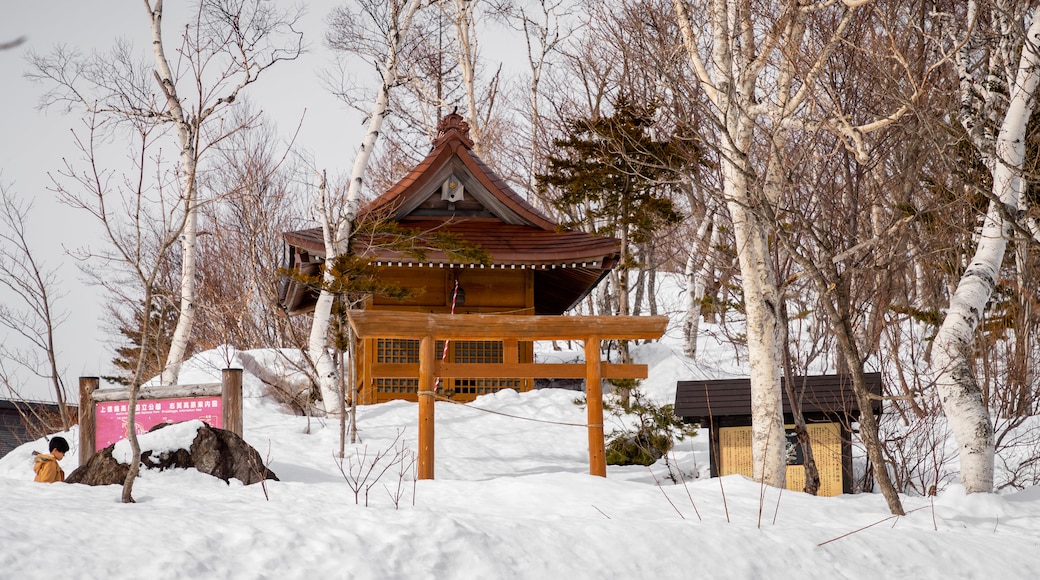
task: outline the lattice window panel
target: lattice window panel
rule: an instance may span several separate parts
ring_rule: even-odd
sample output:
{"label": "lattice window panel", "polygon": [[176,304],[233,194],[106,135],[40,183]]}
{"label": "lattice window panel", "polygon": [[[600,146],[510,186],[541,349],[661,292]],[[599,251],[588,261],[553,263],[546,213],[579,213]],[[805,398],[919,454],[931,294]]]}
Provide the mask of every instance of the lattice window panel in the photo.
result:
{"label": "lattice window panel", "polygon": [[419,362],[419,341],[412,339],[377,339],[376,358],[378,363],[415,363]]}
{"label": "lattice window panel", "polygon": [[[503,361],[503,346],[501,341],[455,341],[454,346],[454,363],[499,363]],[[377,339],[376,359],[380,363],[419,363],[419,341],[412,339]],[[437,341],[435,351],[439,358],[444,348],[444,341]]]}
{"label": "lattice window panel", "polygon": [[[458,363],[500,363],[504,361],[503,345],[502,341],[454,341],[451,345],[453,349],[452,361]],[[521,389],[523,384],[522,379],[508,378],[467,378],[448,381],[441,385],[456,394],[479,395],[493,393],[503,389]],[[419,341],[412,339],[376,339],[376,358],[378,363],[419,363]],[[418,379],[383,378],[375,377],[373,381],[376,392],[388,394],[418,393]],[[435,354],[439,360],[444,350],[445,341],[436,341]]]}
{"label": "lattice window panel", "polygon": [[[413,339],[376,339],[376,362],[383,363],[410,363],[414,364],[419,362],[419,351],[420,341]],[[444,340],[436,342],[435,349],[435,353],[439,360],[444,348]]]}
{"label": "lattice window panel", "polygon": [[455,349],[454,362],[459,363],[499,363],[503,362],[503,345],[501,341],[458,341],[454,343]]}
{"label": "lattice window panel", "polygon": [[504,379],[486,378],[478,379],[455,379],[454,391],[458,394],[471,394],[478,395],[498,392],[499,390],[510,388],[520,390],[522,381],[519,379]]}
{"label": "lattice window panel", "polygon": [[378,378],[373,380],[377,393],[418,393],[418,379]]}
{"label": "lattice window panel", "polygon": [[[456,341],[454,345],[454,361],[458,363],[503,363],[503,343],[499,341]],[[466,378],[454,380],[453,390],[457,394],[479,395],[493,393],[506,388],[520,388],[521,381],[517,379]]]}

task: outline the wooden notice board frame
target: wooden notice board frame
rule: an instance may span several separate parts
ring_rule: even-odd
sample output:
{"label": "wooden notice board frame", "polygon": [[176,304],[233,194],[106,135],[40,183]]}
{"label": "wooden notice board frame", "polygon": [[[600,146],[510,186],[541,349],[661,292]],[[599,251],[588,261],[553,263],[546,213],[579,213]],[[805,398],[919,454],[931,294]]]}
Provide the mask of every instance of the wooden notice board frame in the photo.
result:
{"label": "wooden notice board frame", "polygon": [[[230,431],[241,437],[243,433],[242,394],[243,369],[223,369],[220,383],[189,385],[178,385],[154,387],[140,387],[137,399],[140,404],[156,400],[174,398],[220,397],[222,402],[221,409],[223,429]],[[96,404],[107,402],[127,402],[131,391],[127,388],[109,389],[99,389],[100,377],[80,377],[80,427],[79,450],[80,464],[84,465],[96,452],[96,437],[97,427]]]}

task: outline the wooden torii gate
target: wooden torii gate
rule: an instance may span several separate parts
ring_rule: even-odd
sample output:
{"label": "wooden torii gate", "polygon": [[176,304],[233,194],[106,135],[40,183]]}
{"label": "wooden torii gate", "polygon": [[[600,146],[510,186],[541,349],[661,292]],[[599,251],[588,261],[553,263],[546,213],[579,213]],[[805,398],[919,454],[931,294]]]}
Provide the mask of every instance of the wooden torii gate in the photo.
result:
{"label": "wooden torii gate", "polygon": [[[590,474],[605,477],[606,472],[601,379],[647,378],[648,366],[640,364],[614,364],[600,361],[600,344],[602,340],[658,339],[663,335],[668,321],[665,316],[589,316],[585,317],[472,314],[459,315],[365,310],[349,312],[350,323],[359,338],[419,339],[418,388],[418,405],[419,413],[417,475],[419,479],[434,479],[434,388],[436,377],[449,378],[481,377],[488,378],[584,378],[586,382]],[[519,363],[518,342],[533,340],[579,340],[584,342],[586,364]],[[435,351],[436,340],[503,340],[503,363],[451,363],[439,361]],[[387,377],[416,377],[416,364],[380,363],[373,367],[373,375]]]}

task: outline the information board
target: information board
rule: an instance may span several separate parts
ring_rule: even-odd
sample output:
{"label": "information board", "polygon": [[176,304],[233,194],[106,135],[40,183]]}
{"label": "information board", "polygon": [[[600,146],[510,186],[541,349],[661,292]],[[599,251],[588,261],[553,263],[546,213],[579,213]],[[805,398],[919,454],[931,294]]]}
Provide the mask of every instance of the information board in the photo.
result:
{"label": "information board", "polygon": [[[834,496],[843,493],[842,456],[842,447],[840,426],[836,423],[811,423],[807,427],[820,480],[819,496]],[[750,478],[753,474],[753,467],[750,426],[719,428],[719,447],[718,470],[720,475],[740,474]],[[786,489],[800,491],[804,489],[804,467],[800,464],[801,453],[791,449],[786,476]],[[793,433],[793,426],[786,426],[789,431]]]}
{"label": "information board", "polygon": [[[160,423],[173,423],[190,420],[199,419],[216,428],[223,428],[222,400],[219,395],[209,397],[177,398],[141,400],[137,402],[135,417],[135,431],[139,434],[144,433]],[[127,401],[95,403],[96,423],[96,449],[100,450],[127,436],[127,430],[129,405]]]}

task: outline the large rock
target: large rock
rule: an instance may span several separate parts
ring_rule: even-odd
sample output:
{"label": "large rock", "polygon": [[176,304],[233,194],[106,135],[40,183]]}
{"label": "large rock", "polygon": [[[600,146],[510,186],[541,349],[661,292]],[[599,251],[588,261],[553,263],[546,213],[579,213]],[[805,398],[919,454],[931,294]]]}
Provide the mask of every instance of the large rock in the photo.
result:
{"label": "large rock", "polygon": [[[203,424],[188,449],[178,449],[161,453],[146,451],[141,454],[142,468],[163,470],[173,468],[194,468],[201,472],[220,478],[227,482],[233,477],[248,485],[267,479],[278,480],[277,476],[265,466],[259,453],[239,436],[229,431]],[[119,462],[113,456],[114,444],[99,451],[84,464],[72,472],[66,479],[66,483],[81,483],[89,485],[123,484],[130,466]],[[159,424],[150,431],[166,428],[168,424]]]}
{"label": "large rock", "polygon": [[85,464],[81,465],[65,478],[65,483],[81,483],[92,485],[122,484],[125,480],[130,466],[119,462],[111,456],[115,446],[114,444],[95,453]]}

